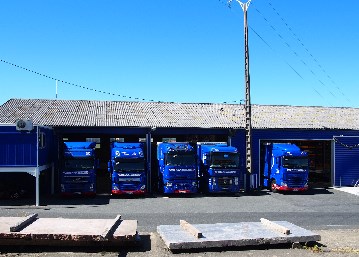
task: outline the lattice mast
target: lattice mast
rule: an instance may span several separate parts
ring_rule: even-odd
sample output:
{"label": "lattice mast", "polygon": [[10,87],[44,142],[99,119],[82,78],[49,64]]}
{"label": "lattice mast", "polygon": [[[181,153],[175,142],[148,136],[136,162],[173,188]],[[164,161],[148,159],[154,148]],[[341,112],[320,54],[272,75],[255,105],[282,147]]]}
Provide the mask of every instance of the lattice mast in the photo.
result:
{"label": "lattice mast", "polygon": [[[246,133],[245,137],[246,145],[246,168],[247,174],[252,174],[252,144],[251,140],[252,136],[251,131],[251,113],[250,90],[250,82],[249,61],[249,57],[248,36],[248,32],[247,11],[249,6],[252,0],[250,0],[246,3],[236,0],[242,8],[244,13],[244,38],[245,52],[244,50],[245,58],[245,119]],[[229,0],[228,3],[229,5],[233,0]]]}

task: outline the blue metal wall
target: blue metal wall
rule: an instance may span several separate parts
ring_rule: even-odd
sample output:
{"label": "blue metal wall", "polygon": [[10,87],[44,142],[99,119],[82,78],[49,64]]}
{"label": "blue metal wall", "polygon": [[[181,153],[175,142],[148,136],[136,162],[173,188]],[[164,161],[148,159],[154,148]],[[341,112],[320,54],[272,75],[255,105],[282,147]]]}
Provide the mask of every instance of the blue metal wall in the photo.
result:
{"label": "blue metal wall", "polygon": [[[0,167],[37,167],[37,143],[38,137],[36,125],[32,131],[17,131],[15,126],[6,126],[0,126]],[[44,148],[39,149],[39,166],[46,164],[51,163],[53,158],[53,143],[54,137],[51,129],[45,128],[39,128],[39,130],[43,132],[46,143]]]}
{"label": "blue metal wall", "polygon": [[22,132],[16,131],[16,126],[0,126],[0,167],[23,166],[36,166],[37,162],[37,152],[36,145],[37,139],[36,134],[36,130],[28,132]]}
{"label": "blue metal wall", "polygon": [[[345,136],[349,136],[344,143],[353,145],[359,143],[359,138],[354,137],[359,135],[359,131],[347,130],[314,130],[292,129],[252,129],[252,173],[259,175],[260,173],[260,140],[333,140],[333,137],[341,135]],[[335,162],[334,172],[335,176],[334,182],[334,186],[339,186],[339,182],[338,178],[340,178],[347,183],[352,181],[354,178],[359,177],[359,164],[357,160],[359,156],[359,147],[354,150],[350,154],[346,151],[338,146],[338,150],[336,145],[336,150],[332,157]],[[243,154],[243,169],[245,169],[245,131],[240,129],[232,139],[232,145],[238,147]]]}
{"label": "blue metal wall", "polygon": [[359,179],[359,136],[340,136],[334,138],[335,144],[335,156],[336,156],[334,164],[335,168],[334,178],[334,182],[336,186],[351,186],[355,184]]}

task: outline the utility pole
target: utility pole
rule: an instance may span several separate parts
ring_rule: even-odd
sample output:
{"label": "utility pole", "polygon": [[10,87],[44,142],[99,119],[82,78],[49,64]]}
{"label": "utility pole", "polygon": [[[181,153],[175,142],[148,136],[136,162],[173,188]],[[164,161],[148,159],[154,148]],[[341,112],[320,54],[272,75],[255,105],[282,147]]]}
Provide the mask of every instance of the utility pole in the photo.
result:
{"label": "utility pole", "polygon": [[[250,90],[250,84],[249,61],[249,56],[248,37],[248,33],[247,12],[248,8],[252,0],[250,0],[246,3],[236,0],[242,8],[244,13],[244,34],[245,52],[244,50],[245,56],[245,126],[246,132],[245,136],[246,146],[246,180],[245,182],[246,186],[246,190],[249,189],[249,181],[250,181],[249,177],[252,173],[252,148],[251,146],[252,142],[251,137],[252,139],[251,128],[252,130],[251,123],[251,113]],[[228,3],[230,4],[233,0],[229,0]]]}

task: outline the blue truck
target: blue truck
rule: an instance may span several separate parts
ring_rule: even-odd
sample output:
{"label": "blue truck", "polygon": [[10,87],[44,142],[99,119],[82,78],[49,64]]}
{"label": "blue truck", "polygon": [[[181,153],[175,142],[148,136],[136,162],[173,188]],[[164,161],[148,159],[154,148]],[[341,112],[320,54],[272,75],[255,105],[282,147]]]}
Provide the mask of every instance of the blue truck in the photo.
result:
{"label": "blue truck", "polygon": [[223,192],[232,193],[238,193],[240,189],[239,181],[240,173],[240,158],[239,153],[236,147],[230,146],[224,142],[198,142],[197,145],[198,167],[198,173],[200,188],[203,193],[219,193]]}
{"label": "blue truck", "polygon": [[159,183],[158,182],[159,190],[165,194],[192,194],[198,192],[197,172],[196,161],[196,152],[194,147],[188,142],[157,142],[158,175]]}
{"label": "blue truck", "polygon": [[147,182],[146,162],[144,152],[144,143],[139,143],[112,142],[111,147],[111,159],[108,163],[108,170],[111,174],[112,187],[111,191],[112,195],[122,195],[126,194],[137,195],[142,195],[146,194],[147,190],[146,186]]}
{"label": "blue truck", "polygon": [[282,191],[304,191],[308,189],[309,161],[307,152],[301,150],[297,145],[289,143],[267,143],[265,146],[263,181],[263,185],[274,192]]}
{"label": "blue truck", "polygon": [[64,142],[64,148],[62,160],[61,165],[61,170],[60,174],[61,180],[61,196],[67,196],[80,195],[87,196],[91,197],[96,195],[96,174],[97,162],[95,152],[96,142]]}

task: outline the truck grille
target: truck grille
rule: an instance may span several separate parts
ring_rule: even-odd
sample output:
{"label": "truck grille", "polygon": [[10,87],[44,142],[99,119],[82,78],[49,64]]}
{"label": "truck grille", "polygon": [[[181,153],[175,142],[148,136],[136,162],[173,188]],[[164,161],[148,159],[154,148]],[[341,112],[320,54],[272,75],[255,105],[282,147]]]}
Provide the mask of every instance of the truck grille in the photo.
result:
{"label": "truck grille", "polygon": [[140,182],[136,182],[132,181],[131,183],[127,183],[121,182],[118,186],[120,190],[129,191],[131,191],[138,190],[140,185]]}
{"label": "truck grille", "polygon": [[218,185],[224,190],[229,190],[229,189],[232,184],[232,179],[230,178],[218,178]]}
{"label": "truck grille", "polygon": [[287,179],[287,183],[288,187],[293,188],[300,188],[305,186],[306,181],[301,175],[295,174],[288,174]]}

